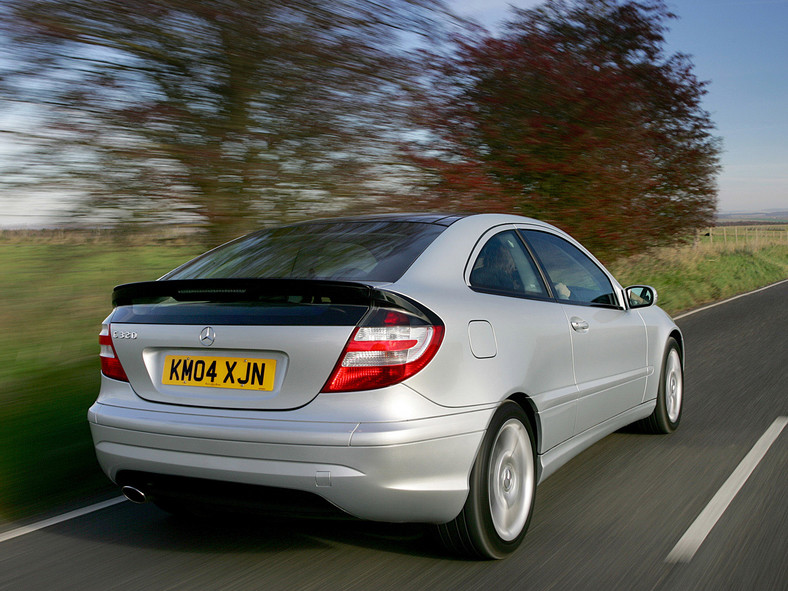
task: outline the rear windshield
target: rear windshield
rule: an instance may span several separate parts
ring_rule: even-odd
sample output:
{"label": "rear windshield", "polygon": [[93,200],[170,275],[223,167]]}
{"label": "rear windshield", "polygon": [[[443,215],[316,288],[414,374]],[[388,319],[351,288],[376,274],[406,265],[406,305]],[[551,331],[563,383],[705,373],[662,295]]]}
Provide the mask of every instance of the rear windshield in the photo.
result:
{"label": "rear windshield", "polygon": [[246,236],[213,250],[187,263],[164,277],[164,279],[245,278],[273,278],[351,280],[382,282],[393,282],[400,278],[422,252],[444,230],[444,226],[426,223],[394,221],[356,222],[314,222],[260,231]]}

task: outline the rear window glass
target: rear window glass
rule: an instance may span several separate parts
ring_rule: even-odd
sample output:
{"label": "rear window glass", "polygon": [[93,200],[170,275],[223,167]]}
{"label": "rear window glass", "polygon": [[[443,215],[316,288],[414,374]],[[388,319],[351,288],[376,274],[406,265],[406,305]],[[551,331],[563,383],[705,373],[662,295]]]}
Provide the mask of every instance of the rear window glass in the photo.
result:
{"label": "rear window glass", "polygon": [[446,227],[438,225],[414,222],[345,222],[307,223],[259,231],[217,248],[187,263],[164,277],[164,279],[245,278],[272,278],[350,280],[393,282],[400,278],[422,252]]}

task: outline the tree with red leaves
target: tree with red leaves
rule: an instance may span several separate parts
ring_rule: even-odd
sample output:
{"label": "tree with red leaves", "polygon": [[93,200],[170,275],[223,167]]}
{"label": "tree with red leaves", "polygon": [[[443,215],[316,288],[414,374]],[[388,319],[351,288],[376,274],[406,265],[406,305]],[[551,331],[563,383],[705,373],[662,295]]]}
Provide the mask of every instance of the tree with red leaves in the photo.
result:
{"label": "tree with red leaves", "polygon": [[695,78],[688,56],[664,54],[666,21],[674,17],[660,0],[627,1],[605,0],[551,0],[535,10],[518,10],[502,36],[459,40],[453,55],[435,59],[429,97],[417,116],[428,133],[413,158],[434,180],[420,206],[522,213],[562,226],[607,260],[679,239],[689,230],[709,223],[714,213],[720,144],[708,113],[700,106],[706,85]]}

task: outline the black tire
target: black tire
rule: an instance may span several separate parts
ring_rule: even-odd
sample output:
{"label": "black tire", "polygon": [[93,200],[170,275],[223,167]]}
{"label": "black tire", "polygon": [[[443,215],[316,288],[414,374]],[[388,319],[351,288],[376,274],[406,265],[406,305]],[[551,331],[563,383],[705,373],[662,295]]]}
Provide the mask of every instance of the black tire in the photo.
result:
{"label": "black tire", "polygon": [[536,483],[536,463],[533,430],[525,413],[519,405],[511,401],[506,401],[496,411],[488,428],[471,472],[469,496],[462,511],[453,521],[438,526],[438,533],[444,545],[452,552],[475,559],[500,559],[513,552],[520,544],[526,533],[533,511]]}
{"label": "black tire", "polygon": [[681,419],[683,408],[683,370],[681,349],[674,338],[670,337],[666,345],[659,381],[656,407],[651,415],[635,424],[638,430],[645,433],[658,434],[668,434],[674,432],[678,427]]}

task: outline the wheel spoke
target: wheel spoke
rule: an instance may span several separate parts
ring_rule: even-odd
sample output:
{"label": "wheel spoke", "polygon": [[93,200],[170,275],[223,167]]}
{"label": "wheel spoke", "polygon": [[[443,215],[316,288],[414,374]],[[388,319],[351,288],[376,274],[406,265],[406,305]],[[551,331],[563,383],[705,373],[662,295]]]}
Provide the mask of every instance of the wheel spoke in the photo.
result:
{"label": "wheel spoke", "polygon": [[668,418],[672,423],[676,421],[680,415],[683,393],[683,384],[681,363],[679,355],[674,348],[669,354],[665,370],[665,402]]}
{"label": "wheel spoke", "polygon": [[522,423],[513,419],[502,426],[494,443],[490,459],[489,490],[490,513],[497,533],[503,540],[510,541],[516,538],[523,529],[529,515],[534,484],[535,473],[529,436]]}

